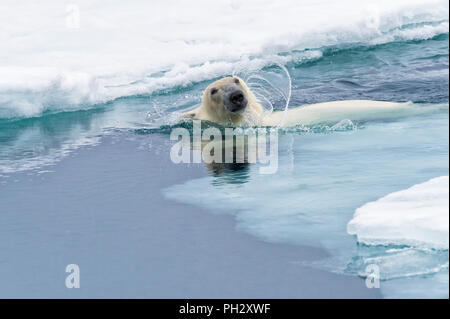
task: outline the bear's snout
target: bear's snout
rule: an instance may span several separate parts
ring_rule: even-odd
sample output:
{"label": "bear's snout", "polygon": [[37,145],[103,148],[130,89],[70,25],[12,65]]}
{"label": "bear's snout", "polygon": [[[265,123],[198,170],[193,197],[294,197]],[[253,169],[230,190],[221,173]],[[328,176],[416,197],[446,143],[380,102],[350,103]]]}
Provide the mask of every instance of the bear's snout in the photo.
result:
{"label": "bear's snout", "polygon": [[241,90],[235,90],[229,94],[229,100],[230,104],[226,105],[227,109],[231,112],[238,112],[244,109],[247,105],[247,100],[243,91]]}
{"label": "bear's snout", "polygon": [[244,100],[244,96],[242,92],[240,91],[236,91],[231,94],[230,99],[233,104],[242,104],[243,100]]}

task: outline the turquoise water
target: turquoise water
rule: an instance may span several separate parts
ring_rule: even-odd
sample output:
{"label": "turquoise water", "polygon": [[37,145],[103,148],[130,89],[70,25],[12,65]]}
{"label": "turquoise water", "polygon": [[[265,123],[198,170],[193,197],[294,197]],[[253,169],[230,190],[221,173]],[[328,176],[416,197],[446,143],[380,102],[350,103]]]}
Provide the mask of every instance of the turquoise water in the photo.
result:
{"label": "turquoise water", "polygon": [[[285,65],[292,79],[291,107],[332,100],[367,99],[390,101],[412,101],[425,108],[430,107],[430,111],[424,115],[370,122],[356,122],[331,129],[327,126],[304,127],[281,131],[279,137],[279,168],[275,175],[262,175],[258,173],[258,164],[235,164],[205,177],[191,178],[179,184],[167,185],[158,190],[167,200],[190,205],[217,214],[229,214],[235,217],[237,231],[252,235],[263,242],[311,246],[325,249],[329,254],[328,258],[312,262],[298,262],[303,266],[321,269],[329,272],[364,277],[364,269],[370,258],[378,258],[388,265],[382,273],[381,292],[385,297],[448,297],[448,250],[422,250],[416,247],[376,247],[358,244],[355,238],[347,233],[346,227],[358,207],[391,193],[448,173],[449,36],[446,32],[427,40],[395,41],[379,45],[353,44],[317,48],[322,54],[316,58],[292,60]],[[180,112],[198,105],[203,90],[214,78],[147,94],[122,97],[103,104],[85,105],[76,111],[68,112],[45,111],[41,116],[26,118],[0,118],[0,187],[7,189],[19,172],[44,173],[71,154],[82,148],[101,144],[104,137],[128,134],[151,137],[156,134],[170,143],[168,134]],[[306,51],[279,52],[279,56],[305,55]],[[157,143],[147,145],[148,151],[155,152],[165,148]],[[282,110],[285,102],[274,98],[274,108]],[[189,166],[185,165],[179,173],[189,175]],[[166,172],[162,171],[155,178],[163,180]],[[390,253],[395,248],[400,252]]]}

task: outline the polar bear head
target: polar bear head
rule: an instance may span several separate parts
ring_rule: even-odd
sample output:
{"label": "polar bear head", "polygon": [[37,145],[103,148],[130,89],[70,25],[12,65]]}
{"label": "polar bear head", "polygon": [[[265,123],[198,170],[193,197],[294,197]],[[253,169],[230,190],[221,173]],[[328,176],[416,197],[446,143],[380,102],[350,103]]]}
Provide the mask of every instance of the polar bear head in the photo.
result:
{"label": "polar bear head", "polygon": [[253,124],[260,120],[262,113],[262,108],[254,95],[243,80],[236,76],[231,77],[226,77],[216,81],[209,85],[205,90],[202,97],[202,103],[200,107],[185,114],[195,119],[206,120],[222,124],[230,124],[237,125],[247,121],[247,124]]}
{"label": "polar bear head", "polygon": [[226,113],[241,114],[248,105],[249,90],[243,80],[237,77],[226,77],[214,82],[208,86],[203,95],[202,104],[207,105],[218,113]]}

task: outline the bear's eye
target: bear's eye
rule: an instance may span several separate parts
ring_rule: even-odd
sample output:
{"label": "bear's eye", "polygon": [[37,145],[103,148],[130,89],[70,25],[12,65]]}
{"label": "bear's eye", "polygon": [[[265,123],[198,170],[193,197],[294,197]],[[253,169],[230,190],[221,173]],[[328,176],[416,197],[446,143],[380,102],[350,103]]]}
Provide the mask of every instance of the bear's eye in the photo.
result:
{"label": "bear's eye", "polygon": [[239,79],[236,78],[234,81],[237,85],[238,84],[240,83]]}
{"label": "bear's eye", "polygon": [[217,93],[218,91],[218,89],[216,88],[212,88],[211,91],[211,95],[213,95]]}

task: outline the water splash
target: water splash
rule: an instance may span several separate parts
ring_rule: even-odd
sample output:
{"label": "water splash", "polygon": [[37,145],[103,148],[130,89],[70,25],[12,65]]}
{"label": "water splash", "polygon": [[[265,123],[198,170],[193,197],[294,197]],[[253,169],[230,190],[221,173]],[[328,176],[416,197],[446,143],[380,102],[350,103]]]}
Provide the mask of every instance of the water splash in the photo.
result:
{"label": "water splash", "polygon": [[266,68],[256,71],[242,71],[238,72],[234,71],[232,75],[237,75],[244,79],[249,87],[256,97],[264,109],[264,117],[268,116],[276,109],[280,109],[284,110],[284,114],[278,126],[278,127],[282,127],[284,124],[292,92],[292,80],[288,70],[282,63],[274,62]]}

